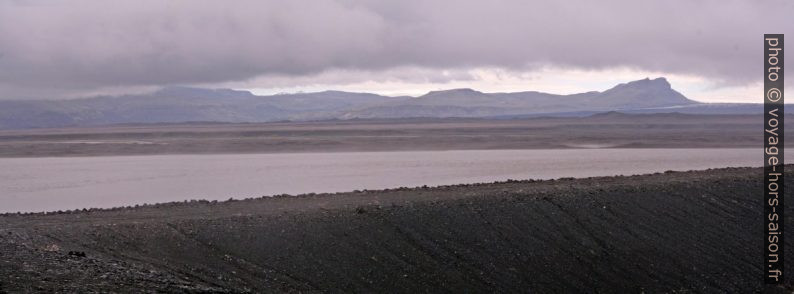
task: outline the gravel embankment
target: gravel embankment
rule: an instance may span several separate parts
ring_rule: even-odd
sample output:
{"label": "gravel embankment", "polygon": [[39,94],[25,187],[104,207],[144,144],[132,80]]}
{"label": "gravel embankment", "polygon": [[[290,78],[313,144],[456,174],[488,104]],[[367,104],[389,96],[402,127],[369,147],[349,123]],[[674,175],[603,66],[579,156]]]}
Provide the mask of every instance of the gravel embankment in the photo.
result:
{"label": "gravel embankment", "polygon": [[[614,292],[618,293],[695,292],[748,293],[762,291],[762,174],[759,168],[729,168],[725,169],[620,177],[609,177],[547,181],[513,181],[500,183],[266,198],[216,203],[202,202],[167,204],[134,208],[41,215],[6,215],[0,217],[0,291],[125,292],[156,291],[179,292],[283,292],[287,291],[402,292]],[[787,173],[786,185],[792,186],[794,173]]]}

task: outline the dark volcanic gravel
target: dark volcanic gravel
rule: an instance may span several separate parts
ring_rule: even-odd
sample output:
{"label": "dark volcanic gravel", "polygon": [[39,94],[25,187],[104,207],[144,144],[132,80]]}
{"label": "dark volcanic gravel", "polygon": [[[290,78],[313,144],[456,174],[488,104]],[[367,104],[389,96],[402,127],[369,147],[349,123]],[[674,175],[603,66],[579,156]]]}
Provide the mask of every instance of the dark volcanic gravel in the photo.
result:
{"label": "dark volcanic gravel", "polygon": [[[635,176],[497,183],[266,198],[216,203],[201,201],[109,210],[29,215],[7,215],[0,217],[0,292],[301,292],[321,290],[335,292],[572,292],[645,293],[668,292],[747,293],[768,290],[787,293],[791,288],[784,287],[765,289],[763,285],[762,172],[758,168],[732,168]],[[786,185],[792,186],[794,173],[786,173]]]}

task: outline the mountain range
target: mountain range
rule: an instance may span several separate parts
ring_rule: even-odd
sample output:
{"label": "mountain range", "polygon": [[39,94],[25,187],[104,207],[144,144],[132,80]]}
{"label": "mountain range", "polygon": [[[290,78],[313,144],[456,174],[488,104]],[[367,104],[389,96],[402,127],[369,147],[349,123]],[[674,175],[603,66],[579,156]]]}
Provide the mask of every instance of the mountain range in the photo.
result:
{"label": "mountain range", "polygon": [[702,103],[691,100],[673,89],[665,78],[646,79],[617,85],[603,92],[596,91],[567,95],[559,95],[532,91],[507,93],[485,93],[470,89],[456,89],[430,92],[418,97],[391,97],[374,94],[334,91],[258,96],[247,91],[182,87],[167,87],[152,93],[140,95],[106,96],[71,100],[0,100],[0,128],[7,129],[101,125],[135,123],[228,122],[252,122],[395,118],[444,118],[457,117],[498,118],[544,116],[581,116],[610,111],[633,113],[745,114],[763,112],[762,104]]}

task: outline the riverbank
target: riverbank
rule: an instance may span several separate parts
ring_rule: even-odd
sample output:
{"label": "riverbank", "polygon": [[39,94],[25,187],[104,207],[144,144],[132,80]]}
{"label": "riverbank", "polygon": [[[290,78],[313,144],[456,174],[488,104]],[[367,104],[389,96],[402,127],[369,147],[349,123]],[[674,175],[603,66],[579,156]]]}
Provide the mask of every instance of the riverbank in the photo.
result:
{"label": "riverbank", "polygon": [[471,150],[614,148],[757,148],[763,140],[758,130],[761,115],[713,115],[661,114],[625,114],[612,112],[585,117],[550,117],[499,119],[401,119],[233,124],[205,123],[101,126],[51,129],[0,130],[0,157],[56,157],[178,154],[232,154],[328,152],[395,151]]}
{"label": "riverbank", "polygon": [[[0,217],[0,248],[2,254],[0,291],[62,291],[66,292],[156,290],[172,291],[267,292],[324,290],[410,292],[512,291],[555,292],[669,292],[678,291],[746,293],[763,290],[760,223],[762,212],[758,194],[762,189],[760,168],[729,168],[700,171],[660,173],[640,176],[524,181],[265,198],[220,202],[199,201],[113,209],[25,215],[7,214]],[[794,175],[787,172],[786,184],[791,186]]]}

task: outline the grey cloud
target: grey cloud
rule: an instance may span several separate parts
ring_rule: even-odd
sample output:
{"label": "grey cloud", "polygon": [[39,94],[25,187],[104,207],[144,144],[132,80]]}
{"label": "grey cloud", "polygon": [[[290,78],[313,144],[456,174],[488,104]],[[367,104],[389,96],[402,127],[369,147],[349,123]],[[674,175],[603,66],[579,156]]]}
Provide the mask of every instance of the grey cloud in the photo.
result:
{"label": "grey cloud", "polygon": [[587,69],[599,69],[621,66],[663,72],[699,75],[731,85],[740,85],[759,80],[762,33],[793,33],[794,1],[733,1],[729,0],[673,1],[523,1],[411,0],[389,1],[338,0],[244,1],[191,1],[171,0],[110,1],[98,0],[40,1],[0,1],[0,90],[3,96],[53,95],[101,88],[233,82],[265,75],[306,77],[329,71],[386,71],[398,67],[444,69],[489,66],[528,70],[536,66],[553,65]]}
{"label": "grey cloud", "polygon": [[329,69],[315,74],[296,75],[268,74],[253,79],[239,82],[224,83],[220,86],[235,88],[287,88],[299,85],[349,85],[369,81],[382,83],[393,82],[413,83],[417,84],[428,83],[446,83],[452,81],[473,81],[478,78],[468,70],[455,68],[442,70],[437,70],[425,68],[400,66],[382,70]]}

